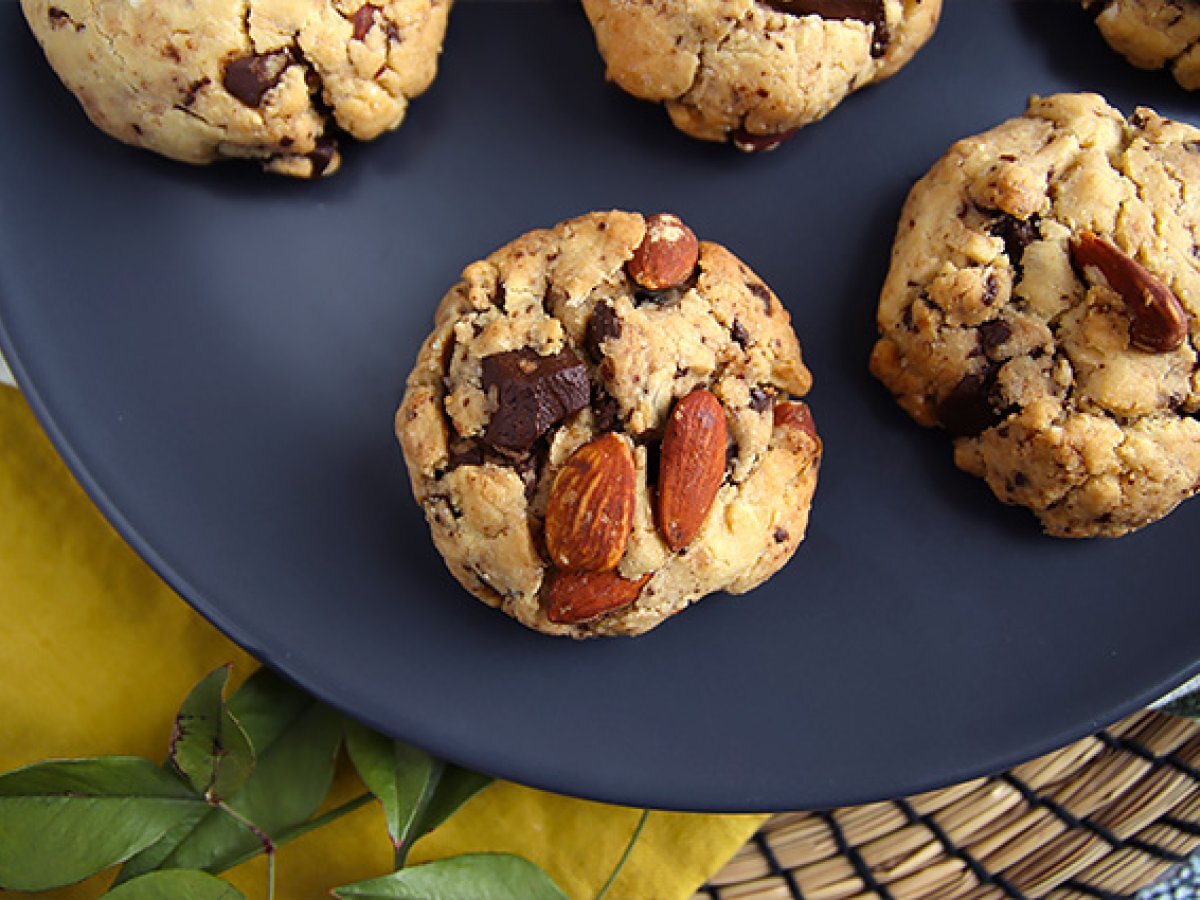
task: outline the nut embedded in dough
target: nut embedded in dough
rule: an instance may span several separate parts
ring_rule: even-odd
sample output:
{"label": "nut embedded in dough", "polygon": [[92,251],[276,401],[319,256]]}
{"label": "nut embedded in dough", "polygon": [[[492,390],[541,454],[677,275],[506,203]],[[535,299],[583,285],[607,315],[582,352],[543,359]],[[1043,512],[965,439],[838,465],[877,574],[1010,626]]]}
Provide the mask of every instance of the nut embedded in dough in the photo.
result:
{"label": "nut embedded in dough", "polygon": [[812,384],[785,309],[756,275],[720,245],[697,240],[678,266],[672,250],[668,286],[649,291],[634,275],[643,271],[631,263],[652,232],[671,245],[686,228],[677,218],[612,211],[587,215],[528,233],[466,269],[435,312],[435,327],[420,351],[395,422],[416,499],[423,508],[435,545],[459,583],[478,598],[540,632],[575,637],[641,634],[711,592],[747,592],[775,573],[791,557],[804,535],[822,451],[810,418],[798,428],[790,406]]}

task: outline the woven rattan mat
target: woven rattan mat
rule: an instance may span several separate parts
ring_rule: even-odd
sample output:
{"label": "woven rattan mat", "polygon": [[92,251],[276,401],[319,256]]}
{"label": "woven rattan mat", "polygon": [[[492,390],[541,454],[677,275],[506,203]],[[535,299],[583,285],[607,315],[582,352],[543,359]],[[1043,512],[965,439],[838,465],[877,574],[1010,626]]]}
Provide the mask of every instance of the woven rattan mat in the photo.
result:
{"label": "woven rattan mat", "polygon": [[695,897],[826,900],[853,898],[952,900],[980,898],[1126,898],[1149,884],[1200,845],[1200,724],[1149,710],[1137,714],[1100,733],[1001,774],[901,800],[813,813],[776,814]]}

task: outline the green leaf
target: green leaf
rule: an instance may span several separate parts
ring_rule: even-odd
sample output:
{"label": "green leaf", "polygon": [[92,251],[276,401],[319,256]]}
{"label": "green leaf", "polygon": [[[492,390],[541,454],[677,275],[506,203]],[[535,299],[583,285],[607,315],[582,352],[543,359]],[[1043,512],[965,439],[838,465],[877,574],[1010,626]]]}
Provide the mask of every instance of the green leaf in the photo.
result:
{"label": "green leaf", "polygon": [[1162,711],[1177,716],[1192,719],[1200,719],[1200,692],[1193,692],[1177,698],[1161,707]]}
{"label": "green leaf", "polygon": [[244,784],[254,767],[255,756],[246,733],[223,701],[223,692],[231,668],[227,665],[212,672],[196,686],[185,700],[176,718],[170,744],[169,760],[199,793],[222,799],[235,792]]}
{"label": "green leaf", "polygon": [[421,751],[378,734],[357,723],[348,722],[346,732],[347,750],[362,780],[382,805],[391,839],[399,853],[398,864],[420,833],[419,829],[442,774],[443,764]]}
{"label": "green leaf", "polygon": [[442,823],[468,800],[490,783],[492,779],[452,765],[446,765],[417,749],[374,732],[359,723],[348,722],[346,734],[347,747],[351,759],[365,784],[382,804],[391,838],[397,850],[398,867],[416,840]]}
{"label": "green leaf", "polygon": [[[328,793],[343,729],[342,716],[266,670],[259,670],[229,700],[229,709],[242,726],[257,757],[257,765],[243,787],[225,800],[227,805],[269,837],[302,825],[311,817]],[[262,837],[223,809],[213,808],[186,833],[167,835],[162,844],[131,860],[120,875],[121,882],[156,868],[195,868],[217,873],[255,854],[263,848]]]}
{"label": "green leaf", "polygon": [[493,778],[450,764],[446,764],[434,796],[426,811],[421,823],[420,834],[424,834],[435,829],[456,812],[469,800],[493,782]]}
{"label": "green leaf", "polygon": [[460,900],[466,897],[485,897],[489,900],[566,900],[567,896],[540,867],[520,857],[508,854],[481,853],[464,855],[404,869],[390,875],[334,889],[331,893],[344,900]]}
{"label": "green leaf", "polygon": [[244,895],[230,884],[209,874],[193,870],[175,869],[149,873],[115,888],[103,896],[111,900],[181,900],[245,900]]}
{"label": "green leaf", "polygon": [[0,776],[0,887],[12,890],[44,890],[77,882],[107,867],[123,861],[159,840],[163,835],[181,822],[202,815],[208,805],[172,774],[144,759],[131,757],[108,757],[99,759],[52,761],[31,765]]}

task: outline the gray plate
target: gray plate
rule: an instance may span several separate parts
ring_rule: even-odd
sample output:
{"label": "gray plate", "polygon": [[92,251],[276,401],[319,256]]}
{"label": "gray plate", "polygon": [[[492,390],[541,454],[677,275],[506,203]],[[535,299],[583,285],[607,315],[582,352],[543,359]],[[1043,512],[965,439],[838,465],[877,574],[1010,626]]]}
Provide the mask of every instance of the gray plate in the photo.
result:
{"label": "gray plate", "polygon": [[[454,12],[440,79],[398,134],[349,151],[343,173],[322,183],[288,183],[236,165],[198,171],[125,148],[94,131],[46,67],[12,3],[0,17],[0,103],[8,127],[0,149],[0,343],[39,417],[80,481],[131,544],[201,613],[257,656],[342,709],[448,759],[529,784],[606,800],[682,809],[753,810],[830,806],[912,792],[999,769],[1092,731],[1144,703],[1198,668],[1200,612],[1191,579],[1200,503],[1121,541],[1066,542],[1042,537],[1029,513],[999,506],[983,485],[954,470],[947,438],[913,425],[865,370],[894,223],[907,189],[953,141],[1021,112],[1027,93],[1095,88],[1128,111],[1139,101],[1195,119],[1195,101],[1163,75],[1138,73],[1112,54],[1074,3],[949,0],[940,34],[899,77],[861,93],[778,152],[753,159],[677,135],[662,112],[607,87],[583,15],[570,3],[462,3]],[[713,597],[643,638],[575,643],[535,635],[471,599],[445,574],[408,487],[391,428],[392,413],[436,303],[464,265],[532,227],[604,207],[679,211],[701,236],[728,244],[774,287],[791,311],[817,384],[810,398],[827,450],[809,536],[790,565],[766,586],[742,598]]]}

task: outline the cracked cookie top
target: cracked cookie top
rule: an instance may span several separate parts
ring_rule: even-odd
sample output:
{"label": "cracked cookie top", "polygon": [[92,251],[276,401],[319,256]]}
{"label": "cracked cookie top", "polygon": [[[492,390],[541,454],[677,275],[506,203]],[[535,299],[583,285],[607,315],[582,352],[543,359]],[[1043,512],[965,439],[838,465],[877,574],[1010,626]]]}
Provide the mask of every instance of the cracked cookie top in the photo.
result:
{"label": "cracked cookie top", "polygon": [[918,423],[946,428],[954,436],[956,464],[985,479],[1000,500],[1032,508],[1048,533],[1060,536],[1119,536],[1159,519],[1200,488],[1200,382],[1197,353],[1200,323],[1200,129],[1139,109],[1128,120],[1096,94],[1068,94],[1033,99],[1024,115],[957,144],[913,187],[903,210],[877,315],[880,337],[871,357],[871,368]]}
{"label": "cracked cookie top", "polygon": [[1097,25],[1109,45],[1137,68],[1152,69],[1169,68],[1177,81],[1182,87],[1192,90],[1200,89],[1200,3],[1195,0],[1082,0],[1084,8],[1093,13]]}
{"label": "cracked cookie top", "polygon": [[94,124],[117,139],[185,162],[201,164],[227,158],[259,159],[268,170],[300,178],[332,174],[339,167],[338,132],[366,141],[400,125],[410,100],[424,91],[433,80],[451,0],[193,0],[189,2],[110,2],[106,0],[22,0],[23,12],[54,70],[78,99]]}
{"label": "cracked cookie top", "polygon": [[896,73],[932,35],[940,14],[941,0],[648,0],[636,4],[620,0],[582,0],[611,80],[635,97],[663,103],[676,127],[695,138],[732,142],[748,152],[773,148],[802,126],[822,118],[854,90]]}
{"label": "cracked cookie top", "polygon": [[747,592],[788,561],[805,532],[822,447],[802,397],[812,384],[787,313],[767,285],[720,245],[700,241],[676,216],[611,212],[588,215],[526,234],[466,270],[438,307],[434,330],[421,349],[395,422],[416,497],[424,509],[436,545],[456,578],[474,595],[538,631],[575,637],[641,633],[711,591]]}

